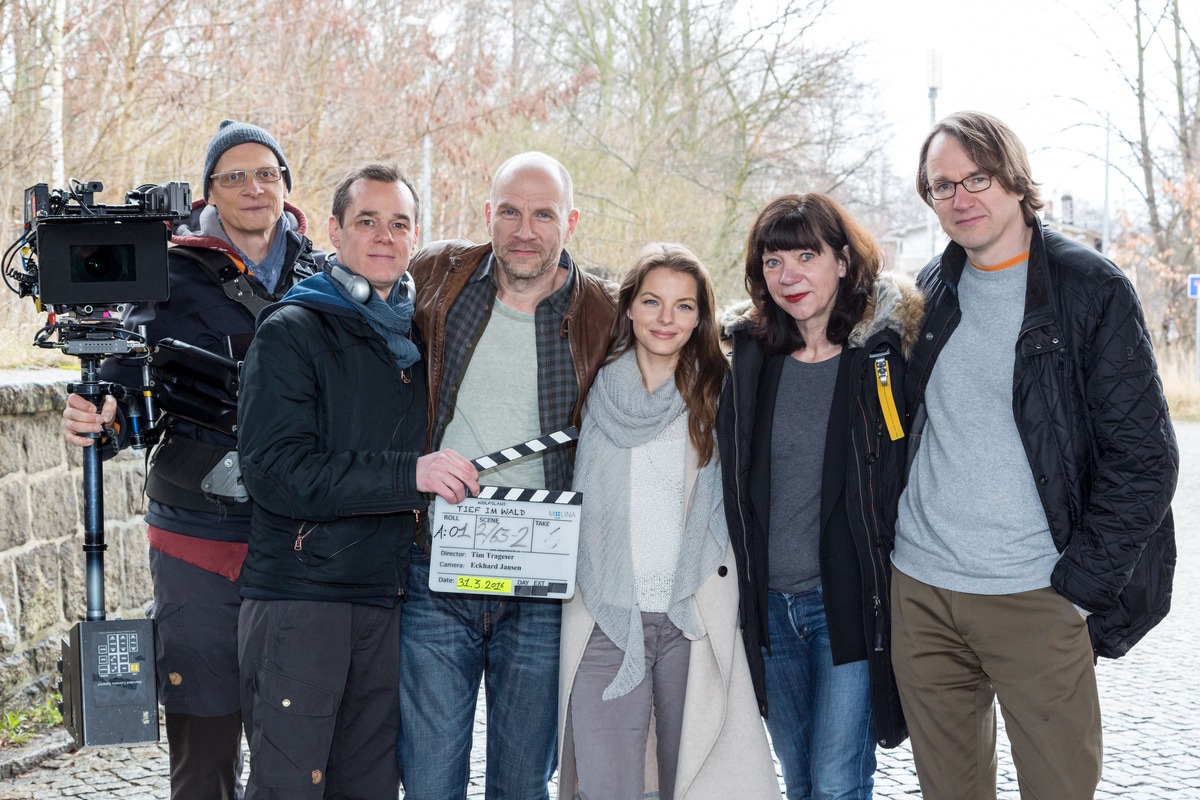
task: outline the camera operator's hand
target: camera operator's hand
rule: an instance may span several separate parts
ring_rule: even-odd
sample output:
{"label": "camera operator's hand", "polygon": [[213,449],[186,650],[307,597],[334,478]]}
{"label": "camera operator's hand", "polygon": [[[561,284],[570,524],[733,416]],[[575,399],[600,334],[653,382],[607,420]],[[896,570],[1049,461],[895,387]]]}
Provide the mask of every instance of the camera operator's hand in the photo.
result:
{"label": "camera operator's hand", "polygon": [[111,427],[116,415],[117,407],[115,399],[111,396],[106,396],[102,410],[98,414],[92,402],[76,394],[70,394],[67,399],[67,405],[63,413],[61,427],[64,438],[68,443],[80,446],[90,446],[95,440],[82,435],[89,433],[100,433]]}
{"label": "camera operator's hand", "polygon": [[450,503],[461,503],[469,493],[473,495],[479,493],[478,472],[470,461],[453,450],[444,449],[424,456],[417,459],[416,476],[417,490],[424,492],[434,492]]}

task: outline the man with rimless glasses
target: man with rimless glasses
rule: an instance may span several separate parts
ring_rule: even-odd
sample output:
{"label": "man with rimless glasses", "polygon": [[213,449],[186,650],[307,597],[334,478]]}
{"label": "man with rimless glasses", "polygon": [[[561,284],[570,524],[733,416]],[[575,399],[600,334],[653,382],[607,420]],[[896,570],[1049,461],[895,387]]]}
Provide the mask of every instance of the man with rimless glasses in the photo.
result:
{"label": "man with rimless glasses", "polygon": [[[237,582],[247,550],[251,503],[236,472],[236,439],[231,434],[168,415],[166,431],[150,465],[146,483],[150,569],[153,584],[159,700],[164,705],[170,760],[172,800],[227,800],[241,795],[239,745],[242,729],[238,675],[237,629],[240,599]],[[132,310],[127,326],[146,325],[150,344],[169,337],[235,359],[242,359],[253,335],[256,312],[315,271],[304,213],[284,200],[293,180],[280,145],[270,133],[254,125],[225,120],[207,149],[201,183],[204,199],[195,201],[190,218],[175,222],[169,254],[170,299]],[[123,411],[110,396],[99,414],[87,399],[71,395],[61,423],[66,440],[80,446],[92,445],[86,434],[104,432]],[[103,364],[102,379],[133,387],[142,385],[138,366],[113,358]]]}
{"label": "man with rimless glasses", "polygon": [[1101,720],[1094,666],[1096,656],[1119,657],[1168,612],[1176,549],[1170,506],[1177,479],[1178,451],[1142,310],[1128,278],[1104,256],[1045,227],[1036,213],[1043,205],[1022,143],[1003,122],[986,114],[962,111],[938,122],[922,146],[916,189],[936,213],[951,243],[917,278],[926,299],[926,318],[910,359],[906,382],[909,440],[907,484],[899,503],[892,581],[892,658],[923,796],[928,800],[996,798],[995,700],[1004,715],[1022,798],[1092,799],[1101,776]]}

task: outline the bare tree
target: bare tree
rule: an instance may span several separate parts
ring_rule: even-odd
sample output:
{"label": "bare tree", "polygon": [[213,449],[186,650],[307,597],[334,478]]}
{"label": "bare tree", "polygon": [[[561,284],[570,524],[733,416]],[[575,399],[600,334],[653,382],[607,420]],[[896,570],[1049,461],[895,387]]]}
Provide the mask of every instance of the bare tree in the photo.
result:
{"label": "bare tree", "polygon": [[854,48],[828,49],[813,32],[829,0],[797,0],[762,18],[732,0],[562,0],[518,0],[498,5],[476,0],[314,0],[300,5],[254,0],[64,0],[61,26],[42,0],[0,2],[0,120],[7,135],[0,143],[5,242],[15,238],[24,187],[74,178],[104,181],[107,191],[98,200],[114,204],[134,185],[184,178],[199,196],[204,147],[223,118],[247,120],[271,129],[285,147],[294,175],[293,201],[310,214],[310,236],[322,247],[331,188],[349,166],[369,158],[395,158],[414,178],[432,215],[422,237],[485,237],[481,209],[495,165],[522,149],[543,149],[562,158],[576,176],[577,201],[588,213],[572,250],[584,265],[618,272],[646,239],[687,241],[736,289],[736,267],[748,221],[765,199],[782,191],[826,190],[852,202],[879,203],[872,173],[878,145],[849,62]]}
{"label": "bare tree", "polygon": [[653,239],[679,239],[696,249],[733,290],[739,282],[735,274],[749,220],[766,199],[783,191],[818,190],[851,194],[847,179],[877,157],[879,148],[857,102],[864,92],[849,68],[852,48],[830,49],[815,44],[814,31],[828,0],[789,3],[770,16],[756,18],[736,3],[693,0],[647,3],[636,0],[572,0],[568,2],[541,2],[522,23],[524,55],[541,72],[580,80],[580,89],[542,131],[576,173],[577,196],[588,212],[577,249],[586,264],[615,271],[623,268],[643,242]]}
{"label": "bare tree", "polygon": [[1160,317],[1162,331],[1172,326],[1190,339],[1192,311],[1184,289],[1186,275],[1200,270],[1200,51],[1193,29],[1184,18],[1179,0],[1130,0],[1129,4],[1115,7],[1129,16],[1133,70],[1122,69],[1123,60],[1117,52],[1110,55],[1126,83],[1137,112],[1137,132],[1116,131],[1137,166],[1135,173],[1123,172],[1141,199],[1141,212],[1126,220],[1124,234],[1115,241],[1113,257],[1140,277],[1139,292],[1153,316]]}

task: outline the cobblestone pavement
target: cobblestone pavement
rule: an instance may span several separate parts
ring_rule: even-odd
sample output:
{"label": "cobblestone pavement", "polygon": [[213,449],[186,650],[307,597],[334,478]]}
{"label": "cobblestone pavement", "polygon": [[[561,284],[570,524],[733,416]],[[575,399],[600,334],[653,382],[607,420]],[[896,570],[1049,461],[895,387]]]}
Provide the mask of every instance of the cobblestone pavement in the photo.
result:
{"label": "cobblestone pavement", "polygon": [[[1200,423],[1182,423],[1178,428],[1182,457],[1181,480],[1174,505],[1180,554],[1172,613],[1125,657],[1115,661],[1101,659],[1098,674],[1104,720],[1104,773],[1096,798],[1105,800],[1200,800],[1200,649],[1196,632],[1200,617],[1200,539],[1194,534],[1200,526]],[[138,798],[165,800],[168,796],[166,738],[161,743],[121,748],[92,748],[51,757],[26,773],[0,783],[0,800],[20,800]],[[893,751],[881,751],[876,779],[877,800],[920,796],[909,750],[904,745]],[[476,719],[469,800],[483,799],[483,720],[481,712]],[[1005,743],[1001,746],[998,800],[1018,800],[1015,774]],[[65,741],[65,733],[40,744],[48,748]]]}

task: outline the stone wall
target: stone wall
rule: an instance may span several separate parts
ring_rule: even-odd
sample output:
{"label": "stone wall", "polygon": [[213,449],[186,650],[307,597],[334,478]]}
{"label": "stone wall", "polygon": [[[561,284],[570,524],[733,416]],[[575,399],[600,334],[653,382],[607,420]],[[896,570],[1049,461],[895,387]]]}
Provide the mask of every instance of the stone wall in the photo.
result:
{"label": "stone wall", "polygon": [[[57,682],[57,666],[61,637],[86,615],[83,545],[83,509],[82,462],[78,449],[64,443],[58,426],[69,383],[79,379],[78,371],[50,370],[0,370],[0,711],[42,700]],[[106,615],[108,619],[141,617],[152,596],[145,537],[142,453],[125,452],[103,464],[105,540],[108,547],[104,555]]]}

